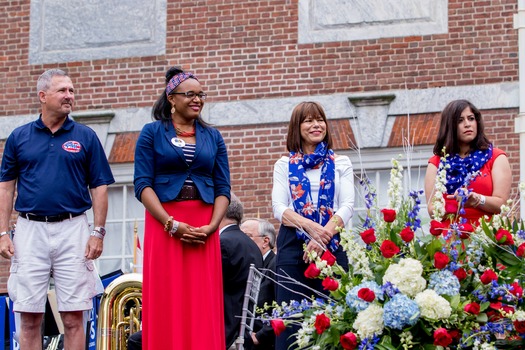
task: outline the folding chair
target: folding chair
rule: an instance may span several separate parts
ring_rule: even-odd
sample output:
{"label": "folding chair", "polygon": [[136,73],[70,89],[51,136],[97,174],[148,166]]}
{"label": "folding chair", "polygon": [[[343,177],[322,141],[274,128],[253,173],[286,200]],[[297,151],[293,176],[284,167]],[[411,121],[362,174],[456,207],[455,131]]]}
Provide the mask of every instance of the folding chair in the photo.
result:
{"label": "folding chair", "polygon": [[246,287],[243,305],[239,335],[235,342],[236,350],[244,350],[244,338],[247,331],[249,335],[253,331],[254,321],[255,321],[257,304],[260,287],[262,279],[264,276],[252,263],[250,266]]}

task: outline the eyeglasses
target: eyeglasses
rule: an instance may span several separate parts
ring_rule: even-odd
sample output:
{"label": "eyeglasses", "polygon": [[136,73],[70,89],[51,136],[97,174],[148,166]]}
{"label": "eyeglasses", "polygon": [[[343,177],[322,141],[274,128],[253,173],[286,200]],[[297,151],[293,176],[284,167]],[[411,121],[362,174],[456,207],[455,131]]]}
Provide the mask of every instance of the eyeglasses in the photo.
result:
{"label": "eyeglasses", "polygon": [[202,92],[198,93],[196,93],[193,91],[188,91],[186,92],[173,92],[170,94],[175,94],[184,95],[188,98],[190,99],[194,99],[197,95],[199,98],[199,99],[203,101],[206,100],[207,96],[207,94]]}

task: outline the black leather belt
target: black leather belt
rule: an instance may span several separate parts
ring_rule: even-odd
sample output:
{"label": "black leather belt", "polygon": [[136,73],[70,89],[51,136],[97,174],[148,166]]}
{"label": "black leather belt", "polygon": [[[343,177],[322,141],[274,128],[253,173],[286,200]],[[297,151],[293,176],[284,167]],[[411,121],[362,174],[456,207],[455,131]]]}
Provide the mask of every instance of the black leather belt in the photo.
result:
{"label": "black leather belt", "polygon": [[28,220],[34,221],[45,222],[59,222],[64,220],[73,218],[81,215],[85,213],[66,213],[55,215],[43,216],[30,213],[24,213],[20,212],[19,216]]}
{"label": "black leather belt", "polygon": [[191,185],[183,185],[181,190],[175,200],[177,201],[190,200],[199,199],[201,198],[196,187]]}

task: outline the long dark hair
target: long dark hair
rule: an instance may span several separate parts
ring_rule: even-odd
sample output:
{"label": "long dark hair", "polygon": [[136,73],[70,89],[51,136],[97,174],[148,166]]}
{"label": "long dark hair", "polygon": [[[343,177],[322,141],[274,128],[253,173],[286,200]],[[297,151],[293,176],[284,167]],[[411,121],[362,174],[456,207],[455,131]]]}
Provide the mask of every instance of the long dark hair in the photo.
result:
{"label": "long dark hair", "polygon": [[324,121],[326,125],[326,134],[323,141],[327,143],[328,149],[332,149],[332,140],[330,131],[325,113],[321,105],[316,102],[302,102],[295,107],[292,113],[288,128],[287,141],[287,150],[290,152],[298,152],[302,150],[301,123],[308,117],[316,118],[321,117]]}
{"label": "long dark hair", "polygon": [[471,149],[476,149],[485,150],[489,148],[490,142],[484,132],[484,125],[480,111],[470,102],[467,100],[456,100],[449,103],[441,113],[441,121],[439,131],[436,142],[434,146],[433,153],[439,156],[444,156],[443,152],[443,148],[445,148],[445,153],[451,155],[458,154],[460,151],[457,136],[458,122],[462,112],[468,107],[470,108],[475,117],[477,125],[477,134],[475,138],[470,144]]}
{"label": "long dark hair", "polygon": [[[161,94],[155,103],[152,110],[152,120],[160,120],[168,124],[172,122],[171,111],[172,106],[168,100],[166,94],[165,90],[164,88]],[[175,66],[168,69],[165,75],[165,85],[167,85],[171,78],[176,75],[185,72],[179,67]],[[199,115],[196,121],[203,126],[209,126],[209,124],[202,120],[201,114]]]}

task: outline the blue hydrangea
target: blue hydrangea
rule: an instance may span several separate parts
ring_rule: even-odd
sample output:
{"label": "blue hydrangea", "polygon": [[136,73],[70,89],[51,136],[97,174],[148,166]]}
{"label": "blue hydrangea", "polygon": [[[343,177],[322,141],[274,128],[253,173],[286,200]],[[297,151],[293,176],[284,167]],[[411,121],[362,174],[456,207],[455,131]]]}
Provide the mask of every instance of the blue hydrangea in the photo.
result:
{"label": "blue hydrangea", "polygon": [[420,314],[419,308],[416,302],[403,294],[396,294],[393,298],[384,305],[384,323],[386,327],[400,330],[407,326],[413,326],[418,321]]}
{"label": "blue hydrangea", "polygon": [[431,274],[429,284],[429,288],[434,290],[437,294],[442,295],[454,296],[459,294],[460,290],[460,285],[459,281],[455,275],[451,271],[447,270],[440,270]]}
{"label": "blue hydrangea", "polygon": [[375,293],[376,299],[383,300],[383,292],[381,287],[374,281],[368,281],[362,283],[359,285],[354,287],[347,293],[346,298],[346,302],[349,307],[358,312],[364,310],[368,307],[370,303],[363,300],[358,297],[359,290],[363,288],[367,288],[371,290]]}

